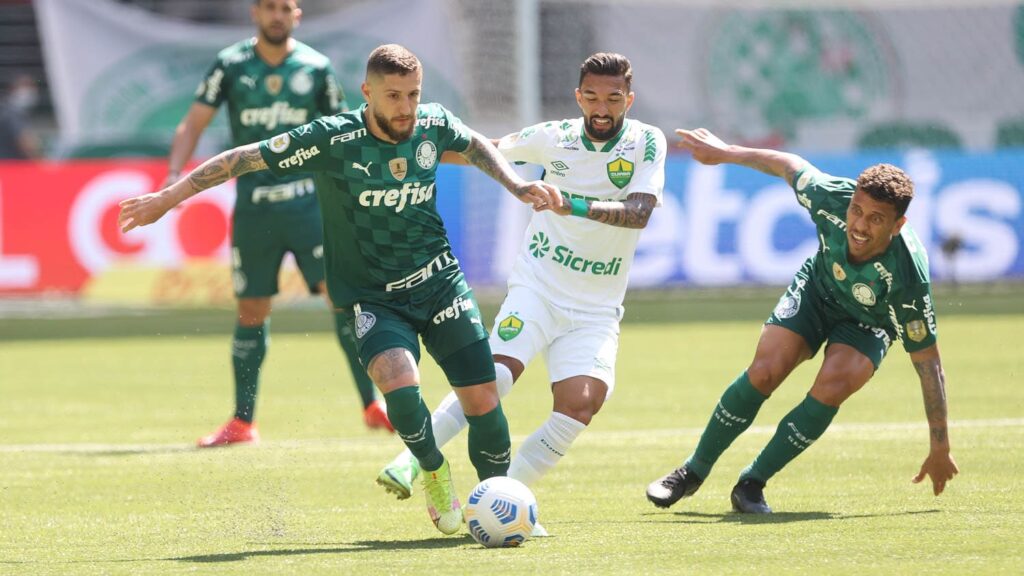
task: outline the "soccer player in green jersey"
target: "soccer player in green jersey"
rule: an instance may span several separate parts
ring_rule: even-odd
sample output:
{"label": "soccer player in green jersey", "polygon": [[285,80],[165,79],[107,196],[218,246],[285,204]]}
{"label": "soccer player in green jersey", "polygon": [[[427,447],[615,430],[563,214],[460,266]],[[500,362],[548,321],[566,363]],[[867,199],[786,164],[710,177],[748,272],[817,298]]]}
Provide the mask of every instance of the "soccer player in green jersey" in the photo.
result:
{"label": "soccer player in green jersey", "polygon": [[936,322],[925,249],[906,221],[905,213],[913,195],[913,183],[901,169],[885,163],[869,167],[855,180],[823,174],[796,154],[728,145],[705,129],[677,130],[681,143],[701,164],[738,164],[780,177],[793,186],[798,202],[808,210],[819,234],[819,251],[805,262],[765,324],[751,364],[724,392],[692,455],[677,469],[648,485],[647,498],[658,507],[667,507],[696,492],[723,451],[751,424],[760,407],[797,365],[814,356],[826,340],[823,362],[806,398],[781,420],[775,434],[753,462],[742,472],[731,494],[732,509],[745,513],[771,513],[762,493],[768,481],[823,434],[843,402],[867,383],[879,366],[894,339],[901,339],[919,376],[930,433],[930,451],[913,482],[929,476],[936,496],[959,471],[950,451],[944,378],[936,337]]}
{"label": "soccer player in green jersey", "polygon": [[[261,368],[269,343],[269,321],[272,298],[278,291],[278,275],[285,252],[291,252],[311,292],[325,294],[322,224],[312,176],[307,173],[286,174],[252,173],[239,176],[232,226],[233,283],[238,305],[232,352],[235,387],[235,414],[227,424],[197,442],[199,448],[258,441],[258,433],[253,423]],[[174,183],[196,147],[197,141],[222,104],[226,103],[234,146],[259,141],[322,116],[348,110],[328,58],[290,36],[302,16],[298,0],[254,0],[250,13],[258,35],[222,50],[197,90],[195,101],[176,130],[171,149],[166,187]],[[341,311],[334,311],[336,333],[362,400],[364,422],[369,428],[392,429],[382,402],[375,397],[374,384],[359,363],[354,336]]]}
{"label": "soccer player in green jersey", "polygon": [[476,301],[451,250],[435,201],[437,160],[448,149],[459,153],[537,211],[561,209],[563,200],[557,187],[541,182],[526,182],[518,177],[494,146],[439,104],[420,104],[422,66],[413,53],[398,45],[383,45],[371,52],[362,91],[366,104],[358,110],[322,118],[257,143],[236,147],[209,160],[167,189],[123,201],[118,223],[124,232],[153,222],[186,198],[241,174],[266,170],[278,175],[306,172],[314,174],[323,220],[327,286],[332,302],[344,310],[355,333],[360,359],[385,398],[391,423],[421,466],[428,511],[438,530],[451,535],[462,525],[462,513],[452,482],[449,464],[436,445],[429,412],[419,393],[419,337],[453,386],[469,423],[469,456],[480,479],[507,474],[510,457],[508,426],[499,401],[490,347]]}

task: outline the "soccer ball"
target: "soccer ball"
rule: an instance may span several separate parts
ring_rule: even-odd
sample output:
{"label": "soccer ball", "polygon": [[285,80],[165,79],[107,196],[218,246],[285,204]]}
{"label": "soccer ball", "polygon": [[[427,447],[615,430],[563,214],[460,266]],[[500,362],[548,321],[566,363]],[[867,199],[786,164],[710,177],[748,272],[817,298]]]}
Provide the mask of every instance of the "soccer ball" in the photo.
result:
{"label": "soccer ball", "polygon": [[464,512],[470,534],[477,542],[486,547],[517,547],[529,537],[537,520],[538,509],[535,497],[528,487],[520,481],[507,477],[492,477],[481,482],[471,491]]}

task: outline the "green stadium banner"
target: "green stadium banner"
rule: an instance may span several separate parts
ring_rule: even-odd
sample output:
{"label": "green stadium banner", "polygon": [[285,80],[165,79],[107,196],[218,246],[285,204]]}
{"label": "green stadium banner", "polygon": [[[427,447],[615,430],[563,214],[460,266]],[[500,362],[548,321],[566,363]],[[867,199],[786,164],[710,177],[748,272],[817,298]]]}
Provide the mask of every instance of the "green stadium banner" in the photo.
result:
{"label": "green stadium banner", "polygon": [[[192,101],[196,87],[220,49],[254,34],[253,26],[214,26],[163,17],[149,11],[110,0],[36,0],[36,4],[48,75],[59,123],[61,144],[65,156],[126,156],[137,150],[142,155],[162,155],[176,126]],[[379,44],[398,42],[415,51],[425,67],[424,93],[441,102],[457,113],[463,112],[458,51],[452,48],[447,4],[441,0],[381,0],[302,20],[294,36],[330,57],[352,108],[361,103],[360,89],[368,53]],[[219,116],[198,150],[209,155],[227,146],[226,122]]]}

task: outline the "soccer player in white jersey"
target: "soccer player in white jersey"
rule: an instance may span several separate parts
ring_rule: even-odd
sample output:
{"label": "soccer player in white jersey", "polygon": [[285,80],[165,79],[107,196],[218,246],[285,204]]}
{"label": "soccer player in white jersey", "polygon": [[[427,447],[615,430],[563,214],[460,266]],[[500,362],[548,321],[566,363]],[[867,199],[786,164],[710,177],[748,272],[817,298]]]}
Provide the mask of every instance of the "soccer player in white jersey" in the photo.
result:
{"label": "soccer player in white jersey", "polygon": [[[663,194],[666,141],[661,129],[625,117],[636,96],[631,90],[632,70],[628,59],[619,54],[596,53],[583,62],[575,95],[583,117],[533,125],[495,142],[507,160],[541,165],[545,171],[544,180],[558,186],[568,199],[561,210],[536,213],[532,217],[508,283],[508,292],[490,336],[499,392],[504,397],[537,353],[546,356],[554,407],[547,421],[525,440],[512,460],[508,475],[531,486],[563,457],[571,444],[596,415],[614,388],[619,329],[628,275],[640,234]],[[407,450],[380,471],[377,482],[402,499],[410,497],[412,484],[420,470]],[[443,444],[467,424],[454,393],[449,395],[431,416],[437,444]],[[539,523],[533,535],[547,535]]]}

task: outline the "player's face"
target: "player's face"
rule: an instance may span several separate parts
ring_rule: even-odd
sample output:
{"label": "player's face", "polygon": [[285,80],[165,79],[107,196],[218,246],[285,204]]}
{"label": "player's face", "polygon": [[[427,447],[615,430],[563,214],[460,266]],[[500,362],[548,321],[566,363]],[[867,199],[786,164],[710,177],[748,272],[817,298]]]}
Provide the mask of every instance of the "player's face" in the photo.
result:
{"label": "player's face", "polygon": [[415,127],[416,113],[421,94],[422,72],[418,69],[416,72],[407,74],[370,75],[362,86],[363,95],[367,103],[367,110],[378,130],[378,136],[382,133],[388,141],[397,142],[408,139],[412,134]]}
{"label": "player's face", "polygon": [[261,0],[253,6],[251,12],[252,20],[256,24],[260,40],[269,44],[276,45],[284,44],[289,38],[295,26],[299,23],[301,12],[295,0]]}
{"label": "player's face", "polygon": [[575,92],[577,102],[583,113],[585,130],[590,139],[596,141],[605,141],[614,137],[622,128],[626,114],[633,102],[635,96],[633,92],[628,91],[625,78],[618,76],[587,74]]}
{"label": "player's face", "polygon": [[866,261],[884,252],[888,247],[893,236],[897,235],[906,221],[906,216],[897,217],[897,210],[892,204],[877,200],[858,188],[854,193],[846,214],[848,248],[848,256],[851,262],[857,263]]}

